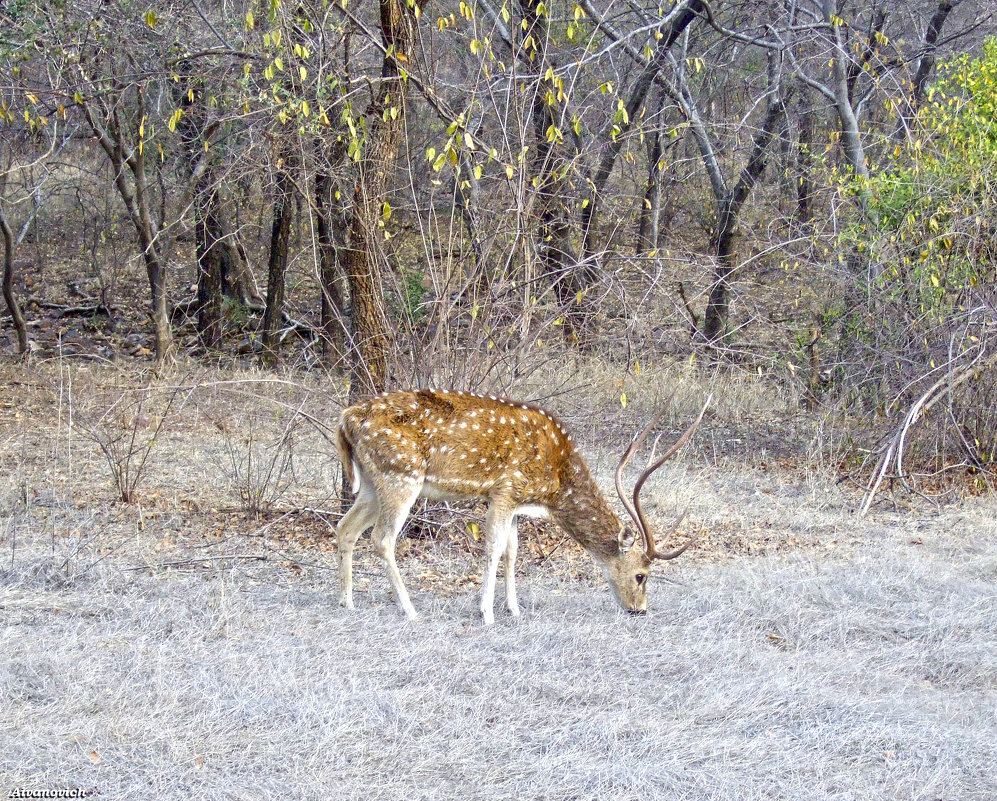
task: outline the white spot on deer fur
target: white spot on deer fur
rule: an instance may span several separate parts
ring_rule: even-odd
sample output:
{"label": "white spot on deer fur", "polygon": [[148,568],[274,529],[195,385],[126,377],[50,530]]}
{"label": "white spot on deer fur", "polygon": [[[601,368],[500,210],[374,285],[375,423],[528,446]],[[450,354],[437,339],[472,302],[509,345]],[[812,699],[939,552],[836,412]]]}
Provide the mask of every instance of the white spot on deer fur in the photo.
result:
{"label": "white spot on deer fur", "polygon": [[472,429],[476,430],[480,430],[480,428],[479,424],[475,423],[473,424],[472,425]]}
{"label": "white spot on deer fur", "polygon": [[487,459],[485,458],[481,458],[479,461],[480,464],[485,464],[487,461]]}
{"label": "white spot on deer fur", "polygon": [[489,398],[490,400],[495,401],[497,400],[496,396],[492,395],[490,395]]}
{"label": "white spot on deer fur", "polygon": [[365,420],[362,424],[363,429],[364,428],[370,428],[371,424],[371,420]]}
{"label": "white spot on deer fur", "polygon": [[506,422],[506,418],[503,416],[502,416],[499,421],[500,423],[504,425]]}
{"label": "white spot on deer fur", "polygon": [[461,454],[460,457],[461,460],[465,460],[467,458],[467,454]]}
{"label": "white spot on deer fur", "polygon": [[467,423],[462,421],[460,424],[460,428],[465,429],[467,428]]}
{"label": "white spot on deer fur", "polygon": [[471,411],[468,416],[472,418],[477,416],[477,411]]}

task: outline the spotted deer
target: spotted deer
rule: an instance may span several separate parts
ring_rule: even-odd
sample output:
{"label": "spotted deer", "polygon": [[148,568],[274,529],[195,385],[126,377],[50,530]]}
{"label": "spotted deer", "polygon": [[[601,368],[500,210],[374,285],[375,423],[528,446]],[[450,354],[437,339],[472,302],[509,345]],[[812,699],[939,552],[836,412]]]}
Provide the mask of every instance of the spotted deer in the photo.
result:
{"label": "spotted deer", "polygon": [[353,610],[352,557],[357,538],[371,526],[373,547],[383,561],[398,604],[410,619],[417,616],[399,572],[394,554],[396,539],[414,503],[420,497],[435,500],[486,499],[489,505],[484,528],[487,559],[480,608],[485,625],[494,623],[493,606],[499,560],[503,560],[507,607],[512,616],[520,615],[515,583],[515,562],[518,548],[517,515],[548,517],[589,552],[604,572],[620,605],[631,614],[645,614],[648,571],[654,560],[677,558],[689,544],[667,552],[659,551],[641,506],[640,493],[647,479],[685,444],[699,425],[707,406],[673,446],[641,472],[629,502],[622,486],[623,469],[662,416],[664,410],[631,442],[616,468],[616,490],[634,526],[624,525],[600,492],[586,464],[561,423],[540,407],[496,397],[460,392],[422,390],[387,393],[343,410],[337,433],[339,456],[356,501],[337,526],[341,605]]}

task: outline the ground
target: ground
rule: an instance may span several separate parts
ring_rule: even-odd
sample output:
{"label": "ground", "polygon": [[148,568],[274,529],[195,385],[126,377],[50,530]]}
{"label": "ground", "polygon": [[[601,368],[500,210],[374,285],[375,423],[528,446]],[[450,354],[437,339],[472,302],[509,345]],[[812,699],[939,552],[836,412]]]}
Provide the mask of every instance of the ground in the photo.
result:
{"label": "ground", "polygon": [[[423,509],[399,548],[399,562],[421,619],[409,623],[395,610],[381,567],[361,541],[355,613],[337,607],[333,525],[340,511],[334,450],[297,412],[328,423],[342,404],[323,377],[188,370],[157,377],[67,360],[28,367],[6,365],[0,378],[0,649],[0,707],[7,710],[0,734],[0,789],[98,788],[102,798],[417,798],[920,799],[944,801],[997,798],[997,505],[991,497],[926,499],[885,493],[864,519],[855,515],[862,495],[811,454],[821,426],[757,388],[684,383],[665,435],[681,430],[709,388],[716,393],[714,409],[693,444],[650,486],[647,509],[662,532],[687,507],[675,541],[695,538],[682,558],[654,569],[645,619],[621,615],[590,559],[553,529],[523,527],[518,579],[524,616],[482,627],[477,614],[480,509]],[[614,455],[671,380],[664,375],[621,412],[615,394],[586,379],[594,398],[563,397],[556,406],[608,491]]]}

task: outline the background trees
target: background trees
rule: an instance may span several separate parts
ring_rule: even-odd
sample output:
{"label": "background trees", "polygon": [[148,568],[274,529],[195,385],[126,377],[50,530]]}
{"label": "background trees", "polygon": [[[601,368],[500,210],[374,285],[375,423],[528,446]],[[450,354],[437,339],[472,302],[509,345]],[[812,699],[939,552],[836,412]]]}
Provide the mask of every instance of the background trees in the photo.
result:
{"label": "background trees", "polygon": [[[992,206],[994,13],[984,0],[854,0],[617,2],[613,0],[302,2],[45,2],[21,1],[4,5],[0,38],[5,295],[17,350],[28,350],[29,331],[21,322],[80,306],[102,316],[109,355],[149,352],[162,364],[193,353],[326,367],[360,393],[416,382],[509,389],[523,375],[574,354],[600,358],[622,374],[670,359],[702,356],[717,369],[745,369],[804,387],[812,402],[874,416],[905,408],[944,372],[974,364],[960,391],[991,386],[988,337],[994,323]],[[993,426],[952,395],[944,454],[980,466],[993,459]],[[53,347],[39,332],[34,348]]]}

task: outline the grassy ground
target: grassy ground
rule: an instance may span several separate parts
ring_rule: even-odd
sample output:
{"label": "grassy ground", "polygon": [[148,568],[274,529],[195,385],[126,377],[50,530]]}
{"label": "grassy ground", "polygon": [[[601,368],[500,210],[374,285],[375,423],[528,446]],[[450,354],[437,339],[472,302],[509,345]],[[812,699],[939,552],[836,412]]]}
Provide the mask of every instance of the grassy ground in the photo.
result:
{"label": "grassy ground", "polygon": [[[988,498],[955,501],[939,509],[876,507],[868,519],[855,519],[856,498],[819,473],[773,468],[758,445],[745,449],[734,412],[720,411],[689,453],[657,480],[650,510],[662,522],[679,506],[691,506],[684,533],[699,533],[697,547],[653,575],[650,616],[635,620],[620,614],[587,558],[545,533],[524,533],[520,585],[525,617],[482,628],[477,617],[475,543],[462,526],[450,526],[434,540],[408,539],[402,549],[402,568],[422,619],[409,624],[395,611],[380,569],[362,542],[356,613],[335,606],[334,550],[327,534],[335,463],[319,436],[295,431],[292,467],[265,492],[266,508],[253,510],[252,493],[265,480],[251,468],[281,451],[286,418],[251,401],[202,393],[185,398],[152,450],[136,503],[120,505],[96,436],[139,428],[139,440],[155,427],[156,403],[146,402],[141,425],[107,400],[117,379],[78,373],[69,392],[65,375],[11,375],[0,406],[0,650],[0,788],[98,787],[102,798],[415,798],[918,799],[948,801],[997,798],[997,506]],[[594,421],[573,426],[608,484],[611,451]]]}

